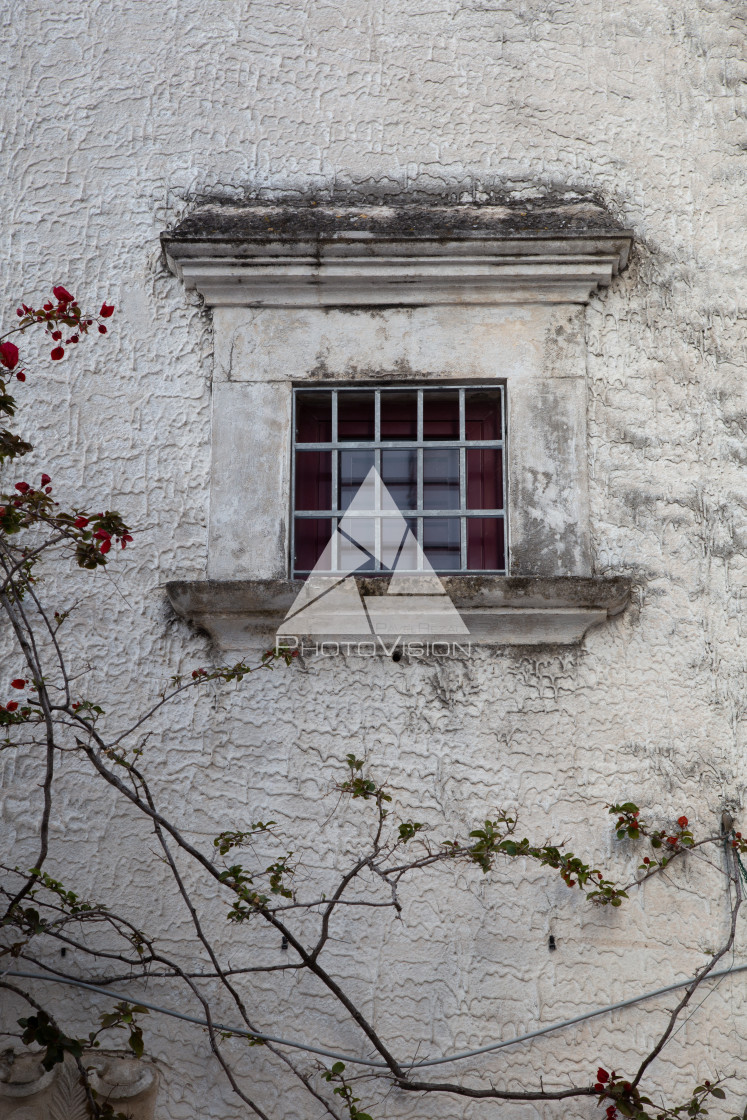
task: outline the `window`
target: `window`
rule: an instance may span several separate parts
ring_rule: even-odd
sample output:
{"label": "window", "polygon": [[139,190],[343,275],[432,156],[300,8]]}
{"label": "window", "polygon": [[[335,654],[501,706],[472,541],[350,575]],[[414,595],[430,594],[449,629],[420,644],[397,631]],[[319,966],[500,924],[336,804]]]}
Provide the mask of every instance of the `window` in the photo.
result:
{"label": "window", "polygon": [[[176,611],[207,629],[224,650],[266,649],[299,593],[294,576],[305,577],[329,544],[330,570],[343,572],[340,522],[365,464],[380,465],[380,478],[408,521],[476,641],[492,644],[578,643],[587,629],[623,609],[629,597],[629,580],[594,576],[588,485],[586,333],[584,305],[627,265],[632,239],[594,199],[574,195],[556,203],[479,205],[397,199],[387,206],[260,204],[198,207],[162,239],[169,268],[214,311],[211,462],[206,578],[170,581],[169,592]],[[391,558],[384,513],[373,504],[370,573],[377,573],[375,555]],[[350,384],[352,370],[377,370],[378,385]],[[368,593],[388,594],[390,581],[374,580]],[[448,578],[462,572],[478,573],[474,578]]]}
{"label": "window", "polygon": [[[432,568],[441,573],[470,572],[505,573],[504,389],[495,385],[480,386],[295,389],[294,396],[294,452],[292,502],[292,538],[293,576],[303,578],[313,569],[335,532],[337,524],[373,468],[406,521]],[[381,544],[395,524],[381,499],[381,485],[377,485],[375,507],[360,514],[372,546],[367,563],[357,569],[362,573],[384,572]],[[347,571],[344,542],[332,550],[330,571]]]}

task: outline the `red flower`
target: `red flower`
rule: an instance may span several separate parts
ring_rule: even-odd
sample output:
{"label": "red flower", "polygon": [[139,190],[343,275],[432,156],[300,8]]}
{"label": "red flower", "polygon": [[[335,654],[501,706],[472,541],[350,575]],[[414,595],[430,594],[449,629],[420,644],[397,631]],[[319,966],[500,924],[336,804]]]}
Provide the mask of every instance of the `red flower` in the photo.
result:
{"label": "red flower", "polygon": [[669,836],[671,837],[667,837],[667,843],[671,846],[676,846],[677,842],[677,837],[673,837]]}
{"label": "red flower", "polygon": [[53,304],[50,302],[48,302],[43,305],[45,311],[51,311],[53,308]]}
{"label": "red flower", "polygon": [[99,333],[104,334],[108,333],[107,332],[107,328],[103,324],[99,324],[98,329]]}
{"label": "red flower", "polygon": [[83,516],[80,516],[75,520],[74,525],[75,527],[81,529],[86,527],[89,523],[89,519]]}
{"label": "red flower", "polygon": [[67,340],[69,344],[70,343],[74,344],[78,342],[79,340],[77,335],[73,335]]}
{"label": "red flower", "polygon": [[41,477],[41,486],[47,486],[51,482],[51,478],[47,473],[43,473]]}
{"label": "red flower", "polygon": [[4,342],[0,344],[0,363],[7,369],[12,370],[17,364],[19,357],[18,347],[13,342]]}
{"label": "red flower", "polygon": [[609,1074],[603,1067],[599,1067],[597,1074],[597,1078],[598,1082],[603,1083],[609,1081]]}
{"label": "red flower", "polygon": [[677,822],[678,826],[682,829],[686,828],[688,824],[688,819],[685,815],[678,817]]}
{"label": "red flower", "polygon": [[53,293],[54,295],[60,303],[74,302],[74,296],[69,293],[63,286],[60,285],[53,287]]}
{"label": "red flower", "polygon": [[16,377],[18,381],[23,382],[26,380],[26,376],[24,372],[20,371],[16,373]]}
{"label": "red flower", "polygon": [[52,360],[59,360],[63,357],[64,353],[64,349],[60,346],[54,348],[51,352],[51,356]]}
{"label": "red flower", "polygon": [[18,678],[11,681],[11,687],[20,690],[24,689],[26,684],[25,679]]}
{"label": "red flower", "polygon": [[62,336],[62,331],[56,330],[51,333],[51,338],[56,341],[60,340]]}
{"label": "red flower", "polygon": [[28,483],[24,482],[15,483],[15,487],[20,493],[25,494],[31,489]]}
{"label": "red flower", "polygon": [[107,305],[105,301],[102,304],[99,314],[103,317],[106,318],[110,317],[113,313],[115,309],[113,305]]}
{"label": "red flower", "polygon": [[6,705],[6,710],[10,712],[15,711],[18,707],[18,703],[14,701],[9,701]]}

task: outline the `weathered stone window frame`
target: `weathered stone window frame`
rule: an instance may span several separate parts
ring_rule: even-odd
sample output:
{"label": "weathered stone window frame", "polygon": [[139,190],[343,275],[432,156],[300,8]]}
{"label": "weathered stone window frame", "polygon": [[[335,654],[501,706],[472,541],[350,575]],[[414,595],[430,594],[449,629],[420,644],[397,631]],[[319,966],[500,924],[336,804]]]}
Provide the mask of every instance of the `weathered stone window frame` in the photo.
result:
{"label": "weathered stone window frame", "polygon": [[628,582],[593,577],[588,504],[584,306],[595,289],[609,285],[628,259],[632,236],[589,199],[528,210],[512,206],[352,207],[216,206],[203,208],[162,238],[167,262],[186,287],[197,290],[213,312],[215,353],[212,424],[212,463],[207,581],[170,583],[169,593],[176,610],[205,627],[224,648],[238,649],[270,638],[299,586],[288,578],[292,387],[319,384],[505,382],[508,408],[508,520],[512,530],[508,576],[446,577],[444,581],[462,615],[484,642],[578,642],[589,627],[624,608],[629,592]]}

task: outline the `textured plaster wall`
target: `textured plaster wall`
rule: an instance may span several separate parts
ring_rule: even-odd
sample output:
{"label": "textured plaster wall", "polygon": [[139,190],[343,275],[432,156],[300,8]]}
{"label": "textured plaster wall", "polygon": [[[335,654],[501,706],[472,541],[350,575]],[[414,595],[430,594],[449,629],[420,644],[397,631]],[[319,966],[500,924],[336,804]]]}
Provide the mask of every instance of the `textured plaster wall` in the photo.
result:
{"label": "textured plaster wall", "polygon": [[[166,610],[162,581],[205,574],[212,346],[210,322],[162,265],[157,235],[199,198],[356,190],[365,197],[417,191],[485,201],[498,188],[576,187],[596,191],[637,236],[632,265],[587,312],[591,509],[596,572],[636,576],[636,605],[571,653],[480,652],[471,664],[326,663],[295,667],[173,710],[149,744],[148,764],[163,805],[199,840],[269,812],[310,848],[308,867],[328,868],[357,850],[354,815],[320,833],[340,761],[349,749],[370,755],[396,791],[398,808],[454,831],[496,805],[519,806],[527,833],[572,836],[579,851],[602,860],[613,850],[603,806],[616,795],[634,796],[653,815],[684,810],[700,829],[712,829],[725,803],[741,812],[745,794],[745,622],[747,520],[745,359],[745,22],[743,5],[727,0],[607,3],[600,0],[164,0],[42,4],[2,5],[3,288],[7,310],[58,282],[118,305],[111,335],[52,367],[42,358],[20,397],[45,399],[32,467],[51,471],[60,493],[122,508],[139,528],[136,547],[109,575],[71,578],[65,594],[80,598],[74,658],[86,692],[104,697],[115,724],[177,669],[210,663],[211,650]],[[518,865],[489,876],[438,874],[410,895],[400,924],[369,913],[339,930],[336,967],[399,1053],[437,1053],[503,1037],[689,974],[725,933],[726,908],[707,872],[693,862],[676,888],[651,884],[622,911],[596,911],[546,875]],[[55,814],[51,870],[102,899],[139,908],[166,946],[192,960],[184,913],[155,885],[162,873],[147,829],[71,761]],[[587,1077],[599,1060],[624,1069],[662,1023],[666,998],[475,1062],[474,1071],[503,1085]],[[663,1086],[687,1091],[696,1074],[738,1074],[727,1115],[744,1107],[747,1018],[743,982],[725,980],[685,1025],[655,1072]],[[233,1120],[243,1114],[219,1075],[201,1031],[153,1017],[145,1034],[163,1072],[158,1118]],[[261,984],[249,1000],[260,1023],[360,1051],[363,1042],[305,980]],[[591,1103],[560,1110],[420,1100],[395,1093],[369,1100],[377,1118],[592,1117]],[[22,753],[3,757],[3,844],[29,859],[39,761]],[[261,1052],[230,1043],[250,1090],[278,1120],[319,1115]],[[55,1004],[72,1031],[102,1000],[59,993]],[[256,951],[232,928],[235,962]],[[174,1005],[172,991],[153,982],[150,997]],[[272,938],[263,959],[285,959]]]}

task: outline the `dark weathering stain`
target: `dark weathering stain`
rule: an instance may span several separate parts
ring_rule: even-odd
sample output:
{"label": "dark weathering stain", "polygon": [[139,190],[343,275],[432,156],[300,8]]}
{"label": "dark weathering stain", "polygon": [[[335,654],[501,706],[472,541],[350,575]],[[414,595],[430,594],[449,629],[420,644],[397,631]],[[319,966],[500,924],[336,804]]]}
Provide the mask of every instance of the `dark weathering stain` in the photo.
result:
{"label": "dark weathering stain", "polygon": [[364,234],[364,238],[406,240],[410,238],[441,240],[512,236],[532,238],[547,238],[559,233],[585,238],[622,231],[618,222],[596,196],[557,191],[536,199],[518,199],[512,196],[490,203],[447,203],[443,198],[435,197],[429,202],[407,200],[406,195],[384,202],[350,204],[352,200],[307,200],[296,204],[252,202],[240,205],[206,199],[162,238],[165,244],[186,240],[243,241],[324,240]]}

